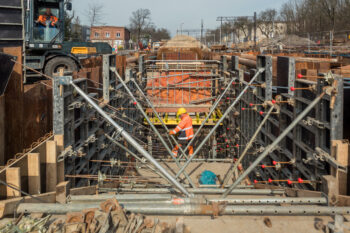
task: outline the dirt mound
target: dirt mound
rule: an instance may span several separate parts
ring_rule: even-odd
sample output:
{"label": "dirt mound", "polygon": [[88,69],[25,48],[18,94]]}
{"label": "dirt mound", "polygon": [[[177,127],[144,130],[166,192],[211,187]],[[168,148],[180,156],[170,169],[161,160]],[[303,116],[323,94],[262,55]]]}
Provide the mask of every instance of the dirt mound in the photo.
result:
{"label": "dirt mound", "polygon": [[192,37],[184,35],[177,35],[160,47],[157,56],[159,60],[195,60],[210,59],[210,50],[199,41]]}
{"label": "dirt mound", "polygon": [[183,47],[190,48],[201,48],[202,44],[199,41],[192,37],[184,35],[178,35],[174,37],[171,40],[167,41],[163,47],[167,48],[174,47],[178,47],[185,48]]}

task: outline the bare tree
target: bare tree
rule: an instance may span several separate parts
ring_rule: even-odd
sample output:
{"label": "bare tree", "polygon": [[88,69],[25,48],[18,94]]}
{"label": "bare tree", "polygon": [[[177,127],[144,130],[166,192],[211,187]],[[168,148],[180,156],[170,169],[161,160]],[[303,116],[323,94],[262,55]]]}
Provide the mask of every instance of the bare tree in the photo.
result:
{"label": "bare tree", "polygon": [[244,35],[245,39],[249,39],[249,32],[251,31],[253,24],[253,22],[247,17],[239,17],[235,20],[234,25],[234,27],[238,35],[241,31]]}
{"label": "bare tree", "polygon": [[74,20],[71,26],[72,28],[72,40],[75,41],[82,41],[82,28],[81,23],[78,15]]}
{"label": "bare tree", "polygon": [[[72,38],[72,30],[71,26],[72,22],[73,21],[75,17],[75,13],[74,11],[70,12],[66,10],[65,9],[64,22],[64,29],[65,33],[64,34],[64,41],[70,41]],[[72,0],[65,0],[65,3],[71,3]]]}
{"label": "bare tree", "polygon": [[137,41],[139,41],[142,34],[146,29],[151,27],[152,24],[151,19],[151,13],[149,9],[139,9],[133,12],[132,11],[132,15],[130,18],[130,27],[131,31],[137,35]]}
{"label": "bare tree", "polygon": [[147,33],[152,39],[152,41],[158,41],[170,39],[170,33],[167,29],[163,28],[156,28],[153,26],[149,28],[147,28],[145,29],[145,33]]}
{"label": "bare tree", "polygon": [[335,26],[336,14],[337,14],[336,9],[337,11],[339,4],[340,6],[340,1],[338,0],[319,0],[319,3],[321,8],[325,13],[326,15],[329,19],[330,26],[332,31],[334,31]]}
{"label": "bare tree", "polygon": [[278,14],[276,10],[274,9],[268,9],[264,11],[262,11],[259,15],[257,25],[257,26],[260,30],[262,34],[269,38],[273,35],[276,29],[276,23]]}
{"label": "bare tree", "polygon": [[348,19],[350,16],[350,0],[288,0],[290,1],[282,5],[280,14],[281,18],[287,23],[289,33],[296,33],[300,34],[309,33],[314,33],[319,34],[319,32],[339,30],[339,31],[348,30],[350,29],[350,24]]}
{"label": "bare tree", "polygon": [[98,3],[93,3],[89,4],[89,9],[85,12],[86,17],[87,17],[91,27],[102,24],[103,16],[103,5]]}

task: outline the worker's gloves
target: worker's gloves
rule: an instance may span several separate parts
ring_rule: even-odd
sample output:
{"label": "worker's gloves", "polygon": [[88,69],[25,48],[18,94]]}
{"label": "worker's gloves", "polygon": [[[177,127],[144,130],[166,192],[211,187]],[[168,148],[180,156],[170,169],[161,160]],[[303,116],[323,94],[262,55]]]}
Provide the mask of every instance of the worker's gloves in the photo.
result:
{"label": "worker's gloves", "polygon": [[175,134],[172,130],[171,132],[170,130],[169,135],[175,135]]}

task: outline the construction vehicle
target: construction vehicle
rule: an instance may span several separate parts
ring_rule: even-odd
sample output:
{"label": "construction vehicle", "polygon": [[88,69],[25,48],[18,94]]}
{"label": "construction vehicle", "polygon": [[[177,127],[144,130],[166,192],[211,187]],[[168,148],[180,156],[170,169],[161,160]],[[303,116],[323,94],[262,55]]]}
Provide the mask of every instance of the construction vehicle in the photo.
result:
{"label": "construction vehicle", "polygon": [[[26,65],[33,69],[40,71],[50,76],[62,68],[68,71],[75,71],[79,69],[79,59],[75,56],[61,49],[65,32],[64,26],[65,10],[72,10],[72,4],[63,0],[30,0],[24,2],[25,12],[24,22],[25,28],[25,51]],[[38,16],[44,14],[47,8],[51,9],[52,14],[58,18],[57,26],[51,27],[48,22],[46,27],[43,27],[37,23]],[[27,77],[36,76],[36,74],[27,73]]]}
{"label": "construction vehicle", "polygon": [[[81,68],[80,59],[98,54],[97,48],[91,43],[85,42],[79,43],[79,46],[75,46],[72,42],[64,42],[65,32],[65,16],[66,12],[72,10],[72,4],[63,0],[16,0],[12,1],[6,1],[0,5],[0,47],[23,46],[25,63],[27,68],[26,77],[26,82],[33,77],[35,82],[40,75],[36,72],[32,72],[35,70],[51,76],[62,68],[66,71],[76,71]],[[50,9],[52,14],[57,18],[57,22],[53,26],[50,21],[46,21],[46,26],[38,22],[39,15],[45,15],[46,9]],[[86,54],[80,54],[85,51],[89,52]]]}

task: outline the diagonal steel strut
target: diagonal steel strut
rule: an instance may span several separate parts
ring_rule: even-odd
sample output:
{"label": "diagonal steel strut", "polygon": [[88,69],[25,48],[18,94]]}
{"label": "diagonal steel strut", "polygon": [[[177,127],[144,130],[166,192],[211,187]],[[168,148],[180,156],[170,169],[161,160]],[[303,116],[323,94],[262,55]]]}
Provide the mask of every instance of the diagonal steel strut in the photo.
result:
{"label": "diagonal steel strut", "polygon": [[223,197],[225,197],[234,189],[240,184],[242,180],[250,174],[255,168],[268,154],[274,150],[274,149],[283,138],[301,121],[313,108],[322,98],[324,96],[325,92],[323,92],[316,98],[312,101],[304,111],[300,113],[296,119],[276,138],[274,142],[269,145],[261,155],[247,168],[242,175],[238,177],[236,181],[230,186],[222,196]]}
{"label": "diagonal steel strut", "polygon": [[[131,79],[135,85],[136,87],[142,95],[146,101],[148,105],[149,105],[156,116],[160,121],[162,125],[166,131],[167,132],[166,136],[167,136],[169,141],[171,142],[168,135],[169,131],[168,127],[166,125],[160,117],[158,113],[151,102],[143,92],[141,88],[139,86],[135,80],[136,79]],[[173,141],[178,147],[182,154],[188,159],[184,151],[175,138],[171,135],[170,136],[170,137]]]}
{"label": "diagonal steel strut", "polygon": [[224,177],[225,177],[222,185],[222,189],[227,184],[232,174],[234,174],[239,164],[243,159],[250,148],[255,139],[261,130],[263,126],[269,117],[272,112],[274,108],[274,106],[271,106],[271,107],[261,123],[248,143],[245,148],[245,149],[241,155],[236,162],[232,164],[226,173]]}
{"label": "diagonal steel strut", "polygon": [[[144,111],[142,107],[136,99],[130,90],[122,79],[118,73],[119,72],[114,71],[120,82],[121,82],[125,89],[136,104],[137,107],[149,124],[162,143],[166,149],[168,153],[173,159],[178,167],[181,168],[181,166],[180,164],[174,156],[171,150],[165,141],[163,137],[162,137],[157,129],[151,121],[147,115]],[[188,180],[192,187],[196,187],[195,186],[193,182],[187,173],[184,173],[185,176],[187,180]]]}
{"label": "diagonal steel strut", "polygon": [[114,126],[119,134],[124,137],[125,140],[131,145],[141,154],[153,164],[166,178],[184,194],[189,197],[193,195],[188,192],[186,188],[185,188],[172,176],[146,151],[141,145],[137,143],[133,137],[120,126],[107,114],[82,90],[76,85],[75,84],[72,79],[68,83],[73,86],[76,91],[94,108],[96,109],[98,113],[102,115],[106,120]]}
{"label": "diagonal steel strut", "polygon": [[220,119],[212,129],[201,143],[194,153],[187,161],[177,174],[175,178],[178,178],[185,169],[190,163],[192,159],[196,156],[205,143],[208,141],[211,136],[219,126],[225,119],[230,112],[231,112],[234,107],[242,97],[243,96],[245,92],[249,87],[255,80],[255,79],[266,69],[262,68],[258,70],[258,71],[255,75],[246,86],[235,100],[229,107]]}
{"label": "diagonal steel strut", "polygon": [[[206,122],[207,122],[211,115],[215,110],[223,97],[224,97],[226,93],[230,88],[233,82],[236,78],[235,76],[230,82],[224,91],[217,100],[216,100],[209,113],[196,132],[194,136],[189,142],[185,148],[184,151],[185,153],[189,147],[190,146],[191,146],[194,141],[194,140],[198,135],[201,130],[204,126]],[[179,160],[183,157],[181,156],[180,155]]]}
{"label": "diagonal steel strut", "polygon": [[163,174],[159,172],[149,164],[145,161],[143,160],[138,156],[126,147],[117,141],[112,138],[112,137],[107,134],[104,135],[113,143],[116,144],[116,145],[124,150],[131,155],[136,159],[139,161],[151,170],[158,175],[167,180],[167,179]]}

